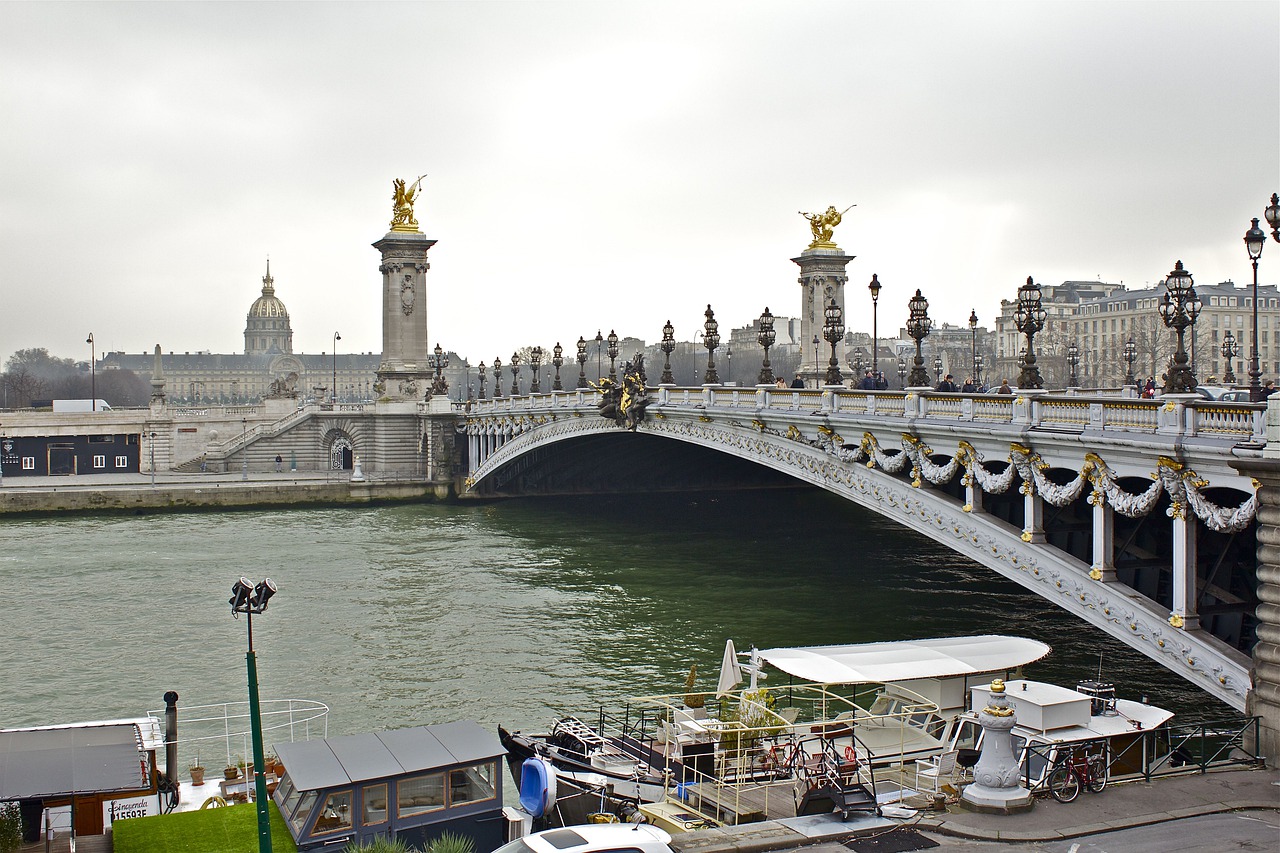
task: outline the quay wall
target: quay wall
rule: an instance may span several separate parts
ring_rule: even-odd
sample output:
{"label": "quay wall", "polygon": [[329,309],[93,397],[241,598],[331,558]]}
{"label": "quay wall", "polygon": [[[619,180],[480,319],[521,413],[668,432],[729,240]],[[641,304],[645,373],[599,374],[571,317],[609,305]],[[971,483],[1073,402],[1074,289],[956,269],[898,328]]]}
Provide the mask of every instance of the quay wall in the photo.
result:
{"label": "quay wall", "polygon": [[58,488],[6,489],[0,496],[0,516],[73,512],[123,512],[127,513],[170,512],[317,505],[337,506],[434,500],[443,497],[435,485],[420,481],[257,483],[250,481],[205,483],[190,485],[158,485],[154,490],[147,486],[98,489],[78,487]]}

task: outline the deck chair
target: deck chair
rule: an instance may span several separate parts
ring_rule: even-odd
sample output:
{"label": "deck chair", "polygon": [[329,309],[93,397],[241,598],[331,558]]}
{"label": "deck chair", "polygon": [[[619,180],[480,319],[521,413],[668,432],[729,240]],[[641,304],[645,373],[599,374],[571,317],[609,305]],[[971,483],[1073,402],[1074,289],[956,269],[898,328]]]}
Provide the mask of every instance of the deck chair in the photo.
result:
{"label": "deck chair", "polygon": [[942,785],[952,783],[956,768],[957,751],[947,751],[931,759],[926,758],[918,759],[915,763],[916,778],[915,788],[922,793],[939,793]]}
{"label": "deck chair", "polygon": [[781,718],[789,725],[793,725],[797,719],[800,709],[794,706],[791,706],[776,712],[777,716]]}

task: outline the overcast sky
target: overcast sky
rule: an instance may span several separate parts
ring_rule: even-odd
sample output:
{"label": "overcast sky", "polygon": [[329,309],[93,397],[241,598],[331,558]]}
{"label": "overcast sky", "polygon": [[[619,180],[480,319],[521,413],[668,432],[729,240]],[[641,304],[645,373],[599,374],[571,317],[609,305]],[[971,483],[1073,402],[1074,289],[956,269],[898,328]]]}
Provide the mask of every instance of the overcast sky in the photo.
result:
{"label": "overcast sky", "polygon": [[[1280,3],[685,2],[487,2],[400,4],[0,3],[0,359],[25,346],[86,359],[91,330],[101,350],[242,351],[246,309],[259,293],[266,257],[293,322],[295,351],[325,352],[339,330],[342,351],[381,351],[379,254],[369,245],[388,231],[392,179],[428,173],[416,214],[433,247],[428,285],[430,339],[477,362],[532,344],[570,343],[601,328],[656,341],[667,319],[688,340],[711,302],[724,332],[771,308],[776,315],[799,314],[796,257],[811,238],[800,212],[857,204],[834,235],[850,262],[849,328],[870,331],[869,279],[880,275],[880,330],[899,329],[915,287],[924,290],[935,322],[964,323],[971,308],[986,325],[1029,274],[1042,284],[1096,278],[1137,287],[1161,280],[1180,258],[1199,282],[1252,280],[1241,236],[1280,186]],[[1269,241],[1259,269],[1264,284],[1280,281],[1280,244]]]}

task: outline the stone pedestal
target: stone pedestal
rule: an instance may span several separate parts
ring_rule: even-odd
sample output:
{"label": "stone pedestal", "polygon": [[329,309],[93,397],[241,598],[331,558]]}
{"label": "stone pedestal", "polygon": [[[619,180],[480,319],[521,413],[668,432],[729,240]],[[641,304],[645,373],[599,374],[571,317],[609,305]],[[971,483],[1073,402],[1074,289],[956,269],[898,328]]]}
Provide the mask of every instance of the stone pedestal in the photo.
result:
{"label": "stone pedestal", "polygon": [[[844,285],[847,281],[845,266],[857,256],[847,255],[833,243],[828,247],[808,248],[792,261],[800,267],[801,273],[798,281],[802,289],[800,319],[801,362],[798,373],[810,389],[825,386],[825,376],[831,353],[831,345],[823,339],[824,310],[831,298],[845,312]],[[846,364],[846,349],[842,339],[836,346],[837,364]],[[850,317],[844,312],[845,324],[849,324]],[[813,342],[814,336],[819,340],[816,348]]]}
{"label": "stone pedestal", "polygon": [[383,350],[378,372],[378,398],[391,401],[422,400],[432,385],[432,372],[428,359],[427,298],[425,276],[429,268],[428,251],[436,243],[419,232],[391,231],[373,245],[383,255],[379,270],[383,276]]}
{"label": "stone pedestal", "polygon": [[1002,814],[1011,814],[1030,810],[1034,804],[1030,791],[1021,784],[1020,766],[1012,746],[1011,731],[1017,720],[1007,698],[1003,681],[997,678],[991,683],[991,703],[978,714],[979,722],[984,731],[981,755],[974,769],[974,783],[966,787],[961,796],[961,803],[977,811]]}

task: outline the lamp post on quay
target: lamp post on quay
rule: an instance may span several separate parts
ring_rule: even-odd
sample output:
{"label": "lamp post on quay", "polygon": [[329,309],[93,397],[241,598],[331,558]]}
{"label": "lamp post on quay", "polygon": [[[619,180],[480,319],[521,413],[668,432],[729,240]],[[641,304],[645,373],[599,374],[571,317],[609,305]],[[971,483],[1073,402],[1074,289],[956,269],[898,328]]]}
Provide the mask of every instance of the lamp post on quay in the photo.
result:
{"label": "lamp post on quay", "polygon": [[815,386],[817,383],[817,376],[818,366],[820,362],[820,354],[819,350],[820,344],[820,338],[815,334],[812,340],[814,351],[815,360],[814,367],[814,374]]}
{"label": "lamp post on quay", "polygon": [[1234,360],[1238,354],[1238,344],[1231,330],[1227,330],[1221,345],[1221,353],[1226,363],[1226,369],[1223,378],[1224,385],[1235,385],[1237,378],[1234,373]]}
{"label": "lamp post on quay", "polygon": [[272,853],[270,826],[269,798],[266,787],[264,750],[256,662],[256,653],[253,646],[252,616],[262,614],[267,608],[269,600],[278,591],[276,586],[268,577],[256,585],[251,585],[247,578],[242,577],[232,586],[232,596],[229,600],[233,616],[237,618],[240,613],[246,614],[248,642],[248,650],[246,656],[255,778],[255,802],[258,820],[259,853]]}
{"label": "lamp post on quay", "polygon": [[824,310],[823,338],[830,344],[831,353],[825,377],[825,383],[829,386],[835,386],[842,385],[843,381],[836,354],[836,345],[844,338],[845,328],[840,307],[832,297]]}
{"label": "lamp post on quay", "polygon": [[580,389],[590,387],[585,375],[585,363],[587,359],[587,343],[583,336],[580,336],[577,346],[577,352],[576,359],[580,367],[580,372],[576,387]]}
{"label": "lamp post on quay", "polygon": [[774,385],[775,379],[771,367],[769,357],[769,351],[776,341],[776,333],[774,329],[775,319],[767,306],[759,318],[760,330],[757,336],[758,343],[762,346],[764,353],[763,363],[758,378],[759,385]]}
{"label": "lamp post on quay", "polygon": [[150,462],[150,473],[151,487],[154,491],[156,485],[155,466],[155,448],[156,432],[153,431],[149,433],[150,444],[149,448]]}
{"label": "lamp post on quay", "polygon": [[336,343],[341,340],[340,334],[335,331],[333,338],[333,384],[332,386],[333,400],[336,404],[338,396],[338,387],[336,379]]}
{"label": "lamp post on quay", "polygon": [[980,389],[982,386],[982,377],[985,360],[983,354],[978,354],[975,358],[975,383]]}
{"label": "lamp post on quay", "polygon": [[664,354],[664,369],[660,380],[660,384],[676,384],[671,370],[670,361],[670,354],[675,350],[674,333],[674,328],[669,319],[663,327],[663,336],[659,348]]}
{"label": "lamp post on quay", "polygon": [[1069,367],[1069,387],[1074,388],[1078,388],[1078,376],[1077,371],[1080,360],[1079,349],[1076,343],[1072,342],[1067,347],[1066,359]]}
{"label": "lamp post on quay", "polygon": [[92,331],[87,337],[86,341],[91,347],[91,411],[96,411],[96,363],[95,340]]}
{"label": "lamp post on quay", "polygon": [[725,380],[726,384],[733,385],[732,372],[732,352],[731,343],[726,345],[726,368],[727,374]]}
{"label": "lamp post on quay", "polygon": [[714,351],[718,347],[720,340],[718,332],[718,323],[714,317],[714,313],[709,303],[704,313],[705,319],[704,325],[703,344],[708,353],[707,367],[704,377],[704,384],[711,385],[717,385],[721,383],[716,370],[714,359]]}
{"label": "lamp post on quay", "polygon": [[1128,386],[1136,386],[1136,379],[1133,370],[1137,355],[1137,349],[1135,340],[1131,337],[1124,345],[1124,359],[1126,363],[1126,371],[1125,384]]}
{"label": "lamp post on quay", "polygon": [[899,358],[897,370],[901,389],[906,389],[907,364],[904,358]]}
{"label": "lamp post on quay", "polygon": [[927,387],[929,384],[922,354],[922,341],[929,335],[931,328],[931,321],[927,315],[928,301],[922,295],[921,289],[917,289],[916,294],[909,301],[909,317],[907,321],[907,328],[908,334],[915,342],[915,355],[908,382],[913,387]]}
{"label": "lamp post on quay", "polygon": [[[1259,361],[1258,332],[1258,262],[1264,246],[1266,234],[1259,227],[1259,219],[1253,218],[1251,227],[1244,237],[1249,257],[1253,268],[1251,353],[1249,373],[1250,380],[1249,389],[1251,402],[1261,402],[1264,398],[1260,382],[1261,371]],[[1272,207],[1268,207],[1266,212],[1268,220],[1272,219]],[[1273,203],[1277,197],[1273,195]]]}
{"label": "lamp post on quay", "polygon": [[595,339],[597,354],[597,382],[600,381],[602,373],[602,366],[601,362],[603,337],[599,328]]}
{"label": "lamp post on quay", "polygon": [[241,449],[242,457],[242,481],[247,481],[247,418],[242,418],[242,445]]}
{"label": "lamp post on quay", "polygon": [[878,330],[877,326],[878,314],[878,297],[880,292],[881,286],[878,280],[878,275],[873,273],[872,279],[868,286],[870,291],[873,303],[873,330],[872,365],[873,377],[878,377]]}
{"label": "lamp post on quay", "polygon": [[935,385],[940,384],[943,368],[943,360],[940,354],[935,354],[934,362],[933,363],[935,374]]}
{"label": "lamp post on quay", "polygon": [[977,367],[976,332],[978,321],[976,313],[976,309],[971,309],[971,314],[969,320],[969,326],[971,330],[971,361],[976,380]]}
{"label": "lamp post on quay", "polygon": [[562,379],[561,381],[560,370],[564,363],[563,352],[563,348],[558,341],[553,348],[553,354],[552,363],[555,369],[555,375],[552,387],[553,392],[563,390]]}
{"label": "lamp post on quay", "polygon": [[1015,324],[1019,331],[1026,336],[1027,342],[1018,383],[1020,389],[1039,389],[1043,388],[1034,350],[1034,335],[1043,329],[1047,317],[1042,305],[1040,288],[1029,275],[1025,285],[1019,286],[1017,306],[1014,313]]}
{"label": "lamp post on quay", "polygon": [[1191,328],[1194,335],[1194,325],[1201,308],[1201,303],[1195,291],[1193,278],[1179,260],[1165,281],[1166,291],[1159,306],[1160,315],[1166,327],[1174,329],[1177,336],[1177,348],[1165,378],[1163,392],[1167,394],[1194,393],[1197,384],[1195,374],[1188,365],[1188,355],[1184,346],[1184,336],[1187,328]]}

